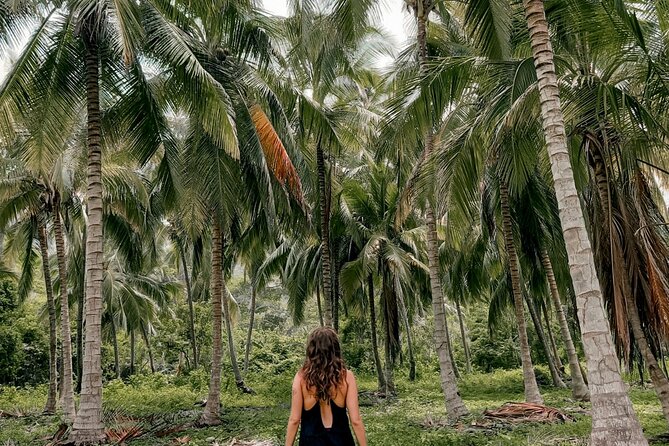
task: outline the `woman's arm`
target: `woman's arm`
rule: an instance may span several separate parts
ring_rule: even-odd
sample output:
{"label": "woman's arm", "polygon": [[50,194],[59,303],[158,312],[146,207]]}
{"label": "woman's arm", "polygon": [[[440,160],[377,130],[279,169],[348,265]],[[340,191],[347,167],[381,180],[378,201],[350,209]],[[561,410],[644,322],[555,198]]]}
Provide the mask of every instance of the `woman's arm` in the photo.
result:
{"label": "woman's arm", "polygon": [[367,446],[367,442],[365,430],[360,414],[358,398],[358,387],[354,375],[349,369],[347,372],[347,381],[348,387],[346,397],[346,406],[348,410],[349,418],[354,432],[358,442],[359,446]]}
{"label": "woman's arm", "polygon": [[303,401],[301,381],[301,378],[298,371],[293,381],[292,388],[291,411],[287,427],[285,446],[293,446],[301,420],[301,416]]}

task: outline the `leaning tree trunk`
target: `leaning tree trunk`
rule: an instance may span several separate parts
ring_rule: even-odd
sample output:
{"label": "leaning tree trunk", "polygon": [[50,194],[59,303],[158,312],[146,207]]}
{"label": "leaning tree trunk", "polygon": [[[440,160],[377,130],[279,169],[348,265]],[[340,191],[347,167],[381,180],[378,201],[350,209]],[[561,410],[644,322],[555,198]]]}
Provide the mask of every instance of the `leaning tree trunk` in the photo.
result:
{"label": "leaning tree trunk", "polygon": [[88,145],[86,247],[85,268],[86,284],[86,309],[85,342],[80,405],[70,436],[70,441],[77,443],[95,444],[105,440],[104,426],[102,420],[102,411],[101,322],[103,306],[102,292],[104,251],[103,250],[102,158],[101,153],[101,121],[100,108],[98,28],[97,19],[90,15],[86,20],[83,31],[86,57],[86,84]]}
{"label": "leaning tree trunk", "polygon": [[406,334],[408,350],[410,368],[409,375],[409,380],[414,381],[416,377],[416,365],[414,355],[412,339],[409,320],[408,317],[408,313],[401,290],[399,291],[396,290],[397,299],[399,304],[399,309],[402,320]]}
{"label": "leaning tree trunk", "polygon": [[554,336],[551,327],[549,314],[546,302],[543,299],[541,302],[541,313],[545,321],[546,327],[546,331],[549,341],[557,369],[559,370],[560,374],[564,374],[564,366],[561,360],[560,356]]}
{"label": "leaning tree trunk", "polygon": [[70,422],[74,421],[76,412],[74,398],[72,372],[72,345],[70,329],[69,303],[68,294],[68,280],[65,247],[60,215],[60,201],[56,200],[54,206],[54,216],[53,221],[59,277],[60,281],[61,325],[62,359],[61,392],[63,403],[63,409],[66,420]]}
{"label": "leaning tree trunk", "polygon": [[535,304],[529,296],[525,295],[526,299],[526,303],[537,335],[544,349],[554,387],[565,388],[567,387],[561,378],[555,362],[551,346],[543,330],[541,320],[536,308]]}
{"label": "leaning tree trunk", "polygon": [[210,425],[215,425],[220,424],[220,398],[221,376],[222,342],[222,298],[223,290],[222,251],[221,253],[222,244],[220,224],[215,215],[212,233],[211,263],[212,261],[211,284],[212,322],[213,326],[212,343],[212,361],[210,378],[209,391],[204,411],[199,420],[199,424]]}
{"label": "leaning tree trunk", "polygon": [[319,195],[321,242],[321,256],[323,287],[324,309],[324,326],[333,327],[332,283],[331,270],[330,231],[330,212],[327,193],[325,163],[323,149],[319,139],[316,146],[317,169],[318,179]]}
{"label": "leaning tree trunk", "polygon": [[570,367],[572,397],[573,396],[576,400],[587,401],[591,398],[581,370],[580,363],[569,328],[568,322],[564,311],[562,305],[551,261],[547,251],[544,249],[542,252],[542,263],[549,285],[550,293],[557,316]]}
{"label": "leaning tree trunk", "polygon": [[502,225],[504,241],[508,259],[508,266],[510,272],[515,315],[518,331],[519,345],[523,372],[524,390],[526,401],[532,403],[543,404],[543,400],[540,394],[533,367],[528,339],[521,286],[519,265],[512,228],[512,223],[509,205],[509,198],[507,185],[500,180],[500,198],[502,217]]}
{"label": "leaning tree trunk", "polygon": [[189,313],[189,331],[193,360],[193,368],[198,369],[198,355],[197,344],[195,334],[194,312],[192,291],[189,273],[188,270],[185,253],[181,242],[177,242],[178,244],[179,254],[181,258],[185,284],[186,285],[186,289]]}
{"label": "leaning tree trunk", "polygon": [[459,324],[464,353],[465,357],[466,365],[466,370],[468,374],[471,374],[472,370],[470,350],[463,316],[460,304],[458,300],[456,300],[456,309],[458,317]]}
{"label": "leaning tree trunk", "polygon": [[320,289],[320,285],[321,284],[317,283],[316,288],[316,293],[317,307],[319,319],[320,326],[323,327],[324,325],[323,313],[322,309],[321,298]]}
{"label": "leaning tree trunk", "polygon": [[230,357],[233,372],[238,389],[245,393],[254,393],[253,390],[246,386],[238,365],[237,356],[232,329],[229,304],[231,295],[226,285],[225,278],[222,282],[223,314],[226,327]]}
{"label": "leaning tree trunk", "polygon": [[145,343],[149,357],[149,361],[151,372],[151,373],[155,373],[155,369],[152,349],[151,346],[148,332],[143,322],[140,321],[140,327],[142,336],[145,342]]}
{"label": "leaning tree trunk", "polygon": [[119,349],[118,342],[118,338],[116,328],[116,324],[114,320],[113,316],[110,317],[111,333],[113,346],[114,356],[114,367],[116,378],[120,379],[121,375],[120,368]]}
{"label": "leaning tree trunk", "polygon": [[48,247],[48,242],[45,224],[43,221],[38,221],[38,233],[42,262],[46,294],[49,323],[49,377],[48,396],[44,411],[46,413],[51,414],[55,413],[57,402],[57,330],[56,313],[51,276],[49,264]]}
{"label": "leaning tree trunk", "polygon": [[[454,375],[455,375],[456,379],[460,379],[460,373],[456,362],[454,358],[452,336],[451,338],[450,329],[448,323],[448,318],[444,312],[444,317],[445,325],[444,325],[446,336],[448,340],[447,347],[448,345],[448,352]],[[443,290],[442,295],[443,297]],[[442,297],[445,300],[446,299]]]}
{"label": "leaning tree trunk", "polygon": [[592,251],[586,228],[570,162],[563,115],[561,109],[558,83],[553,60],[554,58],[543,0],[523,0],[524,9],[530,35],[541,101],[541,112],[547,148],[550,160],[561,223],[575,291],[585,353],[587,361],[592,404],[592,425],[591,442],[592,446],[606,445],[611,446],[621,445],[632,446],[648,444],[635,413],[625,385],[622,379],[603,302]]}
{"label": "leaning tree trunk", "polygon": [[244,375],[248,374],[249,359],[250,353],[252,346],[252,335],[254,323],[256,306],[256,297],[257,292],[255,286],[252,286],[252,290],[250,312],[250,317],[245,349],[244,368]]}
{"label": "leaning tree trunk", "polygon": [[453,366],[449,353],[449,338],[446,329],[446,319],[439,268],[436,219],[432,208],[428,207],[426,218],[428,228],[427,235],[428,261],[435,329],[434,338],[439,359],[441,385],[445,400],[447,415],[451,420],[456,420],[469,414],[459,393]]}
{"label": "leaning tree trunk", "polygon": [[375,305],[374,286],[373,277],[370,273],[368,277],[368,294],[370,314],[370,320],[372,351],[377,375],[378,387],[379,391],[383,391],[386,386],[383,369],[380,358],[378,346],[377,326]]}

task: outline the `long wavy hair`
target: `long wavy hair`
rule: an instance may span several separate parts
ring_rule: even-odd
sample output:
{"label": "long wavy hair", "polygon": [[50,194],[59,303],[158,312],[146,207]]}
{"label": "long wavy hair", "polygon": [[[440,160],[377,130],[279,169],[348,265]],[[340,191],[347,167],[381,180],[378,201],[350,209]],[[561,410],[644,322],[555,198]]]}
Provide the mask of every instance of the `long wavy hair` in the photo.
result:
{"label": "long wavy hair", "polygon": [[326,327],[320,327],[311,332],[307,341],[306,358],[301,370],[308,389],[315,391],[315,395],[319,401],[328,402],[332,399],[338,386],[344,381],[346,372],[345,364],[341,356],[341,349],[339,340],[337,334],[333,329]]}

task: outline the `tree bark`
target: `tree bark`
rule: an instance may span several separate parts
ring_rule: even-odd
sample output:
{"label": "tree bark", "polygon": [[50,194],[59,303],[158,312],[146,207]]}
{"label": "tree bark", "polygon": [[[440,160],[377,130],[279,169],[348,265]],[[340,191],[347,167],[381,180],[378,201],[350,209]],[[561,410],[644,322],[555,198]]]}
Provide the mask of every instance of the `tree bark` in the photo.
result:
{"label": "tree bark", "polygon": [[118,340],[116,328],[116,324],[113,315],[110,318],[112,340],[114,353],[114,366],[116,378],[120,379],[121,375],[120,368],[119,349],[118,344]]}
{"label": "tree bark", "polygon": [[[461,376],[456,362],[454,358],[452,336],[451,338],[450,330],[448,322],[448,318],[445,312],[444,313],[445,323],[444,327],[445,327],[446,336],[448,340],[448,352],[451,364],[453,368],[453,372],[457,380]],[[443,297],[443,290],[442,295]],[[445,311],[445,307],[444,310]]]}
{"label": "tree bark", "polygon": [[105,435],[102,414],[101,322],[103,307],[102,293],[104,253],[103,248],[103,227],[101,129],[99,78],[98,27],[97,18],[91,12],[85,20],[83,34],[85,50],[86,80],[88,166],[87,171],[87,203],[85,271],[86,277],[86,309],[85,346],[82,376],[82,385],[79,410],[70,435],[70,441],[79,444],[95,444],[105,441]]}
{"label": "tree bark", "polygon": [[254,323],[256,304],[256,294],[257,294],[255,286],[252,286],[251,304],[249,325],[247,335],[245,351],[244,366],[244,375],[248,374],[249,359],[250,353],[252,346],[252,335]]}
{"label": "tree bark", "polygon": [[543,299],[541,302],[541,309],[543,317],[545,321],[546,326],[546,330],[553,355],[554,360],[560,374],[564,374],[564,366],[561,360],[560,356],[554,336],[551,327],[549,314],[546,302]]}
{"label": "tree bark", "polygon": [[333,327],[333,311],[331,264],[330,237],[330,210],[328,204],[328,200],[326,182],[326,177],[324,155],[320,139],[316,145],[317,170],[318,178],[319,194],[321,241],[321,258],[323,282],[324,314],[324,326]]}
{"label": "tree bark", "polygon": [[229,298],[231,295],[227,288],[225,278],[222,282],[223,289],[222,293],[223,301],[223,314],[227,332],[228,344],[232,368],[236,383],[238,389],[245,393],[254,393],[252,389],[246,386],[242,375],[240,371],[237,356],[232,329],[229,307]]}
{"label": "tree bark", "polygon": [[370,314],[370,321],[372,349],[373,357],[377,374],[378,387],[379,391],[383,391],[386,386],[383,369],[380,358],[378,346],[377,326],[375,305],[374,284],[373,277],[370,273],[368,277],[368,295]]}
{"label": "tree bark", "polygon": [[212,243],[211,254],[212,258],[211,287],[212,321],[213,328],[212,335],[212,361],[208,396],[204,410],[199,420],[200,424],[207,425],[215,425],[220,424],[220,397],[221,375],[222,343],[222,297],[223,293],[222,260],[222,243],[220,223],[218,221],[218,217],[215,216],[212,231]]}
{"label": "tree bark", "polygon": [[409,380],[414,381],[416,377],[416,364],[414,356],[412,338],[411,333],[411,329],[408,317],[408,312],[405,304],[403,295],[401,291],[396,289],[395,292],[397,296],[398,300],[400,313],[406,334],[408,350],[410,370],[409,373]]}
{"label": "tree bark", "polygon": [[561,378],[555,362],[550,344],[543,330],[541,320],[537,311],[536,306],[529,296],[525,295],[526,299],[526,303],[538,337],[545,351],[548,365],[554,387],[565,388],[567,387]]}
{"label": "tree bark", "polygon": [[332,261],[334,269],[333,282],[332,308],[333,320],[333,327],[338,333],[339,329],[339,319],[340,293],[339,279],[340,269],[339,261],[337,251],[336,249],[333,257]]}
{"label": "tree bark", "polygon": [[85,299],[85,295],[83,292],[78,295],[77,312],[77,325],[76,332],[77,354],[77,361],[76,386],[75,390],[78,394],[81,391],[83,363],[83,341],[84,319]]}
{"label": "tree bark", "polygon": [[49,264],[48,247],[48,243],[45,222],[41,220],[38,223],[38,232],[46,294],[49,324],[49,378],[48,395],[44,413],[51,414],[55,413],[57,401],[57,330],[56,313],[51,276]]}
{"label": "tree bark", "polygon": [[460,304],[458,300],[456,300],[456,309],[458,317],[459,324],[466,364],[466,371],[468,374],[472,374],[471,358],[468,339],[465,326],[461,308]]}
{"label": "tree bark", "polygon": [[194,312],[192,290],[185,253],[181,242],[177,242],[183,270],[187,296],[187,300],[189,311],[189,331],[193,360],[193,368],[198,369],[198,352],[195,334]]}
{"label": "tree bark", "polygon": [[526,401],[532,403],[543,404],[543,400],[540,394],[533,367],[527,333],[522,292],[521,286],[519,265],[513,233],[511,215],[509,207],[509,198],[507,185],[500,180],[500,199],[502,218],[502,225],[505,248],[507,252],[509,272],[510,272],[515,314],[518,331],[519,344],[523,373],[524,387]]}
{"label": "tree bark", "polygon": [[70,328],[69,303],[68,292],[68,281],[65,246],[60,215],[60,201],[58,198],[54,203],[53,221],[59,277],[60,281],[61,324],[62,350],[62,366],[63,372],[61,378],[61,391],[63,402],[63,409],[66,420],[70,423],[74,421],[76,412],[74,398],[72,372],[72,346]]}
{"label": "tree bark", "polygon": [[571,385],[572,395],[576,400],[587,401],[591,398],[581,370],[580,363],[569,328],[569,325],[564,311],[562,305],[551,261],[547,251],[544,249],[542,252],[542,262],[549,286],[551,298],[553,302],[558,320],[569,363],[571,379]]}
{"label": "tree bark", "polygon": [[320,325],[322,328],[324,325],[324,321],[322,308],[321,299],[320,288],[320,284],[319,282],[316,286],[316,294],[318,313]]}
{"label": "tree bark", "polygon": [[149,357],[149,361],[151,372],[151,373],[155,373],[155,369],[153,355],[151,346],[148,331],[147,333],[146,327],[144,323],[140,321],[140,327],[142,336],[145,342],[145,343]]}
{"label": "tree bark", "polygon": [[446,329],[446,319],[439,267],[436,219],[432,208],[428,207],[426,216],[427,224],[427,242],[429,271],[435,327],[434,338],[439,359],[441,385],[444,396],[448,419],[454,421],[469,414],[459,393],[452,361],[449,354],[449,345],[450,341]]}
{"label": "tree bark", "polygon": [[587,361],[592,404],[592,422],[591,445],[626,446],[648,445],[627,392],[627,387],[621,378],[619,364],[612,341],[595,267],[594,260],[571,167],[557,80],[549,31],[542,0],[523,0],[538,81],[538,88],[541,100],[541,113],[565,243],[575,292],[584,348]]}

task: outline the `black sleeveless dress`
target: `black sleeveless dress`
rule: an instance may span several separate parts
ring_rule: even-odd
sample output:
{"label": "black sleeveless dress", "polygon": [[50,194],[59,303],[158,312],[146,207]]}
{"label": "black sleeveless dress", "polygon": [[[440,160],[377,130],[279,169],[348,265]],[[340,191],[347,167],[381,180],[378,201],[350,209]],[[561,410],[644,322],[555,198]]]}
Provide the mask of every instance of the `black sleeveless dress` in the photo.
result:
{"label": "black sleeveless dress", "polygon": [[346,409],[339,406],[331,400],[329,404],[332,412],[333,422],[331,428],[325,428],[322,421],[320,411],[320,406],[318,402],[309,410],[302,409],[301,428],[299,440],[299,446],[355,446],[353,436],[349,426],[349,422]]}

